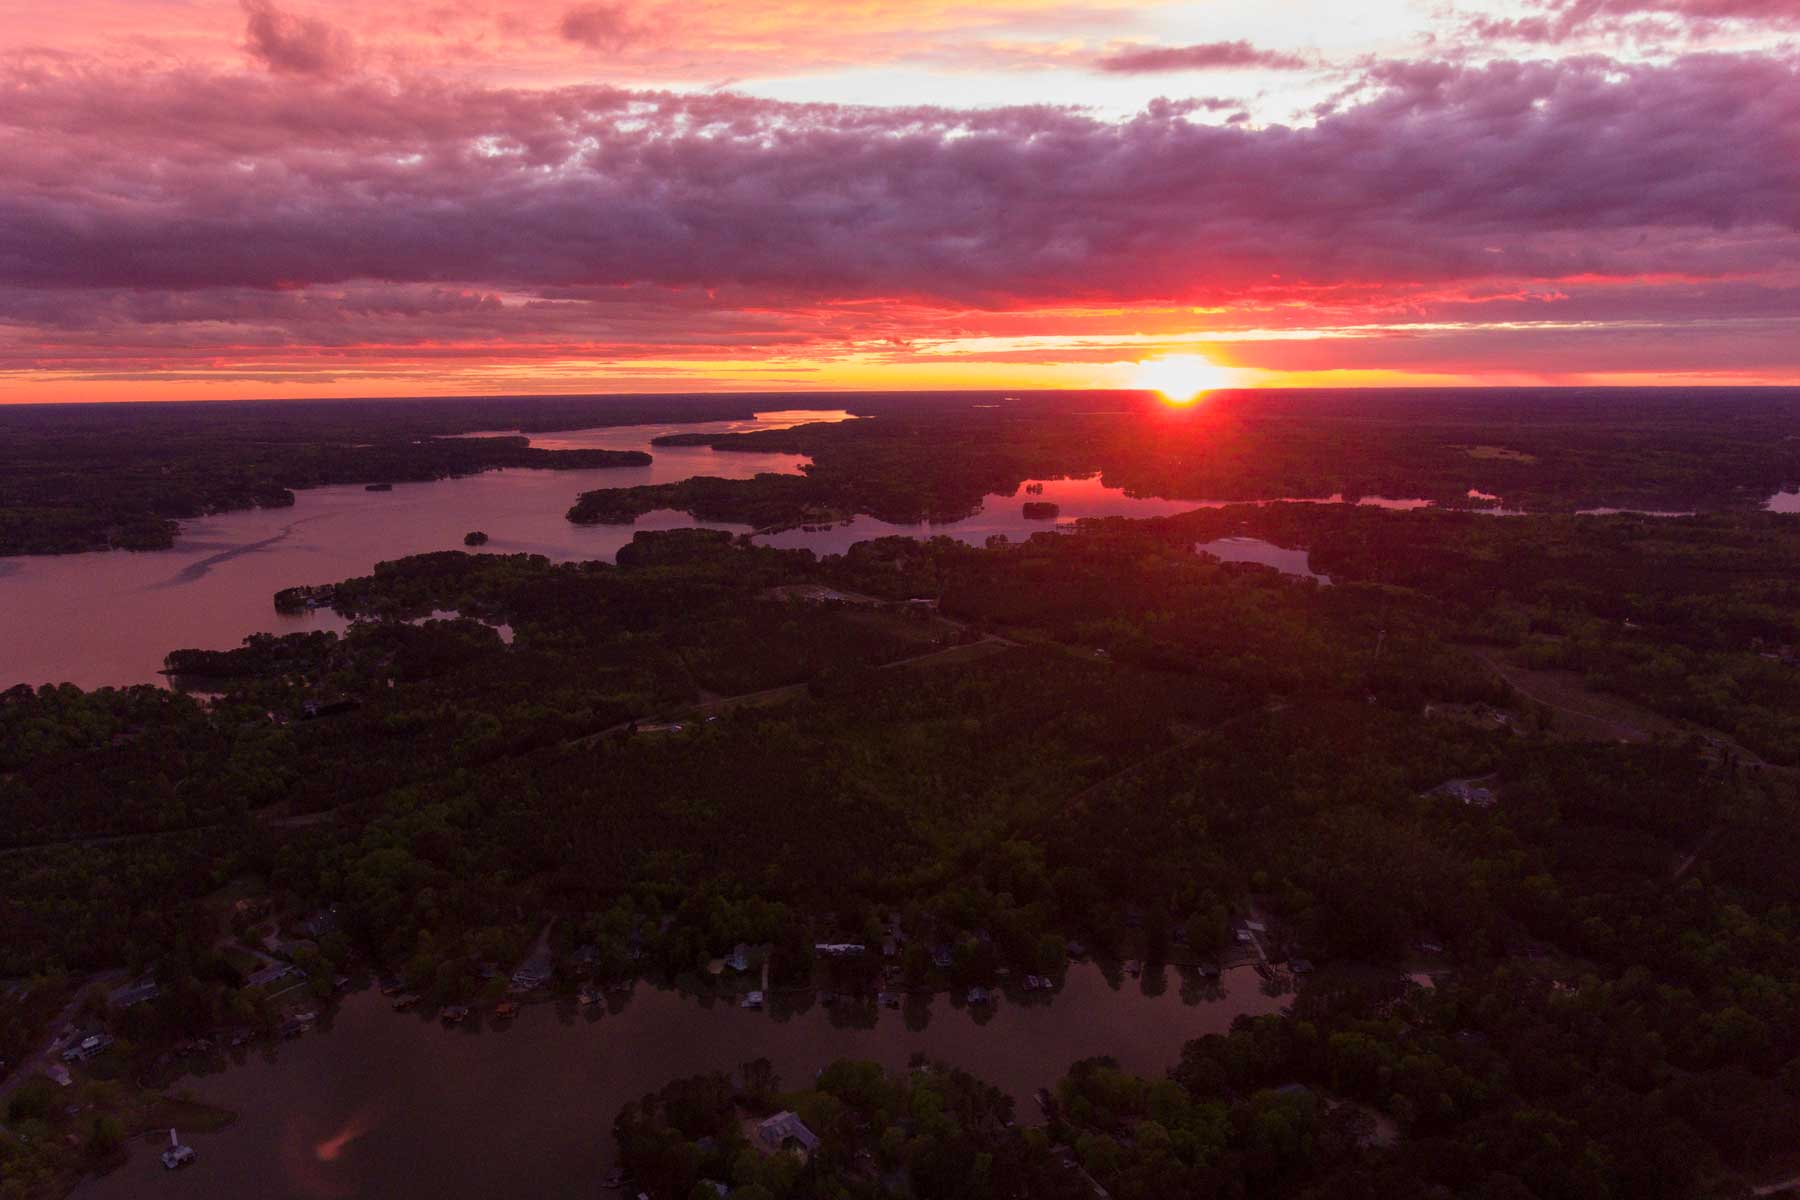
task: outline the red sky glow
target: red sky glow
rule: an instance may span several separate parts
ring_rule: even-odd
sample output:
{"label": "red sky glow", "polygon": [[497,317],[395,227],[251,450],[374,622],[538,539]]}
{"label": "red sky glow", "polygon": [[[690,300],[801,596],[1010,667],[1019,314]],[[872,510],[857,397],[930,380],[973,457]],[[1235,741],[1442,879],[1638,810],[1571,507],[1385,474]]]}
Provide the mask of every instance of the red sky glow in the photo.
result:
{"label": "red sky glow", "polygon": [[1244,384],[1800,383],[1800,0],[1481,0],[1421,3],[844,0],[392,0],[69,0],[13,13],[0,38],[0,402],[495,392],[1133,386],[1148,359],[1210,360],[1220,381]]}

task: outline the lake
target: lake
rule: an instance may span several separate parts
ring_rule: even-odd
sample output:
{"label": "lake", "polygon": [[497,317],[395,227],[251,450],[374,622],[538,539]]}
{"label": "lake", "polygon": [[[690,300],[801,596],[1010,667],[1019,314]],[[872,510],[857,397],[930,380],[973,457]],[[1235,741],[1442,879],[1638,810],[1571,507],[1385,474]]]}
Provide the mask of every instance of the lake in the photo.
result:
{"label": "lake", "polygon": [[[581,491],[677,481],[701,474],[742,479],[761,473],[797,473],[807,459],[796,455],[715,451],[706,446],[652,447],[652,438],[671,432],[724,433],[850,418],[843,410],[758,413],[757,420],[611,427],[532,436],[532,445],[553,449],[637,449],[654,455],[648,467],[564,471],[502,470],[434,482],[395,484],[391,492],[370,492],[358,485],[299,490],[293,507],[232,512],[184,522],[175,546],[167,551],[0,558],[0,686],[68,682],[87,687],[161,682],[165,654],[175,648],[230,649],[250,634],[342,630],[347,622],[328,610],[289,614],[276,613],[271,598],[278,589],[368,574],[378,562],[436,550],[463,549],[463,535],[478,528],[490,535],[484,553],[537,553],[558,561],[611,560],[637,531],[693,527],[697,522],[683,512],[653,511],[630,525],[574,526],[564,516]],[[1194,509],[1198,503],[1136,498],[1092,479],[1044,481],[1044,495],[989,496],[980,515],[948,526],[895,526],[865,518],[814,533],[796,530],[764,539],[769,544],[836,554],[857,541],[892,533],[920,537],[943,532],[978,544],[993,532],[1021,537],[1087,516],[1155,516]],[[1021,514],[1025,498],[1061,503],[1058,521],[1030,521]],[[749,533],[750,527],[708,521],[708,526]]]}
{"label": "lake", "polygon": [[1327,585],[1331,583],[1330,576],[1312,571],[1308,550],[1282,548],[1262,539],[1240,536],[1235,536],[1197,544],[1195,549],[1218,558],[1225,562],[1246,562],[1270,566],[1284,574],[1312,579]]}
{"label": "lake", "polygon": [[[694,527],[698,523],[682,512],[647,513],[631,525],[573,526],[564,515],[581,491],[680,481],[700,474],[742,479],[761,473],[797,473],[808,460],[791,454],[722,452],[703,446],[652,446],[653,438],[670,433],[731,433],[853,418],[844,410],[799,410],[759,412],[754,420],[624,426],[530,435],[532,445],[548,449],[648,450],[654,461],[646,467],[568,471],[504,470],[428,483],[396,484],[391,492],[370,492],[358,485],[300,490],[290,508],[233,512],[185,522],[173,549],[156,552],[108,552],[0,559],[0,690],[17,683],[71,682],[83,687],[166,682],[160,672],[166,652],[176,648],[230,649],[251,634],[344,629],[346,621],[329,611],[283,614],[273,611],[272,594],[290,585],[327,583],[370,572],[378,562],[431,551],[463,548],[463,534],[478,529],[490,534],[484,552],[540,554],[557,561],[611,560],[636,531]],[[1156,517],[1234,502],[1134,497],[1095,478],[1032,480],[1013,495],[989,494],[976,515],[946,524],[891,524],[867,516],[819,529],[794,529],[759,538],[763,544],[833,555],[870,538],[950,536],[978,546],[997,534],[1016,541],[1090,517]],[[1260,561],[1297,575],[1311,575],[1303,553],[1228,539],[1205,548],[1229,560]],[[1362,497],[1360,504],[1398,509],[1425,508],[1427,500]],[[1800,493],[1781,493],[1768,503],[1775,511],[1800,511]],[[1053,518],[1025,517],[1027,500],[1057,505]],[[750,533],[749,527],[709,521],[711,527]],[[1342,501],[1331,496],[1301,499],[1319,504]],[[509,430],[464,435],[498,437]]]}
{"label": "lake", "polygon": [[357,485],[299,490],[293,507],[233,512],[184,522],[174,549],[151,552],[108,552],[0,559],[0,689],[19,683],[72,682],[84,687],[160,682],[164,655],[174,648],[229,649],[251,633],[343,629],[345,622],[330,611],[278,615],[273,608],[273,592],[295,584],[324,583],[369,573],[378,562],[430,551],[463,548],[463,535],[479,528],[490,535],[485,552],[542,554],[556,560],[610,559],[636,530],[691,527],[692,518],[672,511],[648,514],[632,526],[576,526],[564,519],[570,505],[583,490],[678,481],[701,473],[741,479],[763,472],[795,473],[806,459],[786,454],[718,453],[706,447],[650,447],[651,438],[670,432],[733,432],[849,417],[842,411],[759,413],[759,421],[613,427],[534,438],[534,443],[552,448],[639,449],[654,453],[648,467],[564,471],[504,470],[427,483],[399,483],[389,492],[370,492]]}
{"label": "lake", "polygon": [[754,1012],[640,984],[621,1008],[593,1018],[565,1005],[529,1005],[508,1028],[447,1028],[429,1016],[395,1014],[373,989],[346,997],[326,1026],[297,1040],[253,1048],[242,1064],[180,1084],[202,1100],[232,1108],[240,1119],[222,1133],[183,1135],[200,1155],[194,1167],[166,1173],[148,1142],[135,1143],[124,1167],[75,1191],[87,1200],[212,1196],[290,1197],[301,1200],[356,1196],[593,1197],[615,1158],[610,1126],[620,1107],[676,1078],[769,1057],[786,1087],[802,1087],[829,1061],[852,1056],[901,1068],[915,1052],[970,1071],[1012,1094],[1021,1123],[1039,1119],[1031,1094],[1054,1083],[1079,1058],[1108,1053],[1129,1070],[1156,1078],[1176,1062],[1187,1039],[1227,1031],[1235,1016],[1276,1013],[1287,998],[1266,993],[1252,968],[1235,968],[1206,988],[1171,968],[1113,982],[1094,964],[1073,964],[1055,998],[1006,1000],[978,1014],[942,995],[911,1000],[906,1010],[860,1009],[873,1027],[855,1027],[844,1008]]}

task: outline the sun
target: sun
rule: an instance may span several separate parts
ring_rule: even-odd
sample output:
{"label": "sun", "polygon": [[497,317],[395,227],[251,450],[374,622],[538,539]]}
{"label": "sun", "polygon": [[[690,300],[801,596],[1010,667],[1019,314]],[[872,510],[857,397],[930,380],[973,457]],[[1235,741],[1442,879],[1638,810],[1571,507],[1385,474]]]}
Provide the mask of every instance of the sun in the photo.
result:
{"label": "sun", "polygon": [[1228,385],[1230,375],[1228,371],[1200,355],[1177,355],[1146,360],[1138,364],[1134,376],[1138,387],[1159,392],[1171,403],[1179,405],[1191,404],[1207,392]]}

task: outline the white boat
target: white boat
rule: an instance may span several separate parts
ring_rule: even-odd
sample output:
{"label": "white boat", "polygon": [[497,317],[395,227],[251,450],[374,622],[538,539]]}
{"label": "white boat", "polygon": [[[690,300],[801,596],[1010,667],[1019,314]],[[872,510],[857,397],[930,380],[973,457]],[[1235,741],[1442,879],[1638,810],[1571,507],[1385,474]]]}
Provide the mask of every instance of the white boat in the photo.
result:
{"label": "white boat", "polygon": [[764,1001],[764,993],[760,991],[750,991],[740,1003],[740,1007],[746,1009],[762,1009]]}
{"label": "white boat", "polygon": [[176,1129],[170,1128],[170,1147],[161,1153],[161,1161],[166,1169],[173,1170],[189,1165],[197,1159],[196,1152],[189,1146],[179,1143]]}

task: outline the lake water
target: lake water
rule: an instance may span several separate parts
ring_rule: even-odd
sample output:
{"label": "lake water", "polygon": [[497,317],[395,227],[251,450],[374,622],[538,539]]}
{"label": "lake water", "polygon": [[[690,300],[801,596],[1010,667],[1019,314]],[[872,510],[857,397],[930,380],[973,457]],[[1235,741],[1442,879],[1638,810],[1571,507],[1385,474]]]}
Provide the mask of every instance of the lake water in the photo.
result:
{"label": "lake water", "polygon": [[[657,447],[650,442],[664,433],[728,433],[850,417],[845,411],[797,411],[761,413],[756,421],[627,426],[532,436],[532,444],[551,449],[642,449],[654,455],[648,467],[568,471],[504,470],[371,492],[358,485],[299,490],[293,507],[225,513],[184,523],[174,549],[156,552],[110,552],[0,559],[0,686],[67,682],[86,687],[165,682],[160,673],[166,653],[175,648],[230,649],[251,634],[344,629],[346,621],[327,610],[282,615],[273,609],[272,594],[285,587],[332,582],[369,573],[378,562],[436,550],[463,549],[463,535],[478,528],[490,535],[484,553],[537,553],[558,561],[611,560],[637,531],[693,527],[697,522],[682,512],[647,513],[631,525],[574,526],[564,515],[579,493],[591,489],[674,482],[701,474],[742,479],[761,473],[797,473],[807,459],[787,454],[719,452],[706,447]],[[918,537],[944,533],[978,544],[996,532],[1018,539],[1089,516],[1164,516],[1202,506],[1199,502],[1138,499],[1090,479],[1043,481],[1043,495],[989,496],[978,516],[946,526],[897,526],[865,518],[811,533],[796,529],[763,540],[835,554],[857,541],[892,533]],[[1062,506],[1057,520],[1027,520],[1021,504],[1042,499]],[[750,527],[708,521],[708,526],[749,533]]]}
{"label": "lake water", "polygon": [[[965,519],[939,524],[895,524],[864,516],[820,530],[794,529],[759,537],[758,543],[781,548],[806,548],[822,555],[841,553],[857,542],[895,535],[916,538],[948,536],[972,545],[982,545],[992,536],[1001,535],[1018,542],[1036,533],[1066,529],[1082,518],[1124,517],[1143,518],[1171,515],[1213,505],[1209,502],[1133,497],[1095,477],[1027,481],[1014,495],[987,494],[979,512]],[[1057,504],[1059,511],[1053,518],[1027,518],[1023,512],[1027,501]]]}
{"label": "lake water", "polygon": [[355,1196],[594,1197],[615,1156],[610,1125],[622,1105],[677,1078],[768,1057],[786,1087],[802,1087],[835,1058],[864,1058],[901,1068],[915,1052],[970,1071],[1012,1094],[1021,1123],[1039,1119],[1032,1092],[1054,1084],[1076,1059],[1108,1053],[1129,1070],[1156,1078],[1176,1062],[1185,1040],[1227,1030],[1235,1016],[1276,1013],[1286,998],[1268,994],[1249,967],[1228,970],[1218,986],[1204,987],[1171,969],[1112,984],[1096,965],[1075,964],[1056,997],[1002,1002],[978,1013],[939,994],[900,1010],[860,1009],[872,1027],[856,1027],[843,1008],[754,1012],[640,984],[623,1008],[593,1018],[566,1006],[528,1006],[508,1028],[448,1028],[428,1016],[396,1015],[373,990],[349,996],[322,1030],[290,1042],[254,1048],[243,1064],[182,1083],[199,1099],[232,1108],[240,1119],[222,1133],[183,1135],[199,1154],[194,1167],[166,1173],[148,1143],[137,1143],[123,1168],[76,1189],[87,1200],[151,1197],[248,1196],[305,1200]]}
{"label": "lake water", "polygon": [[686,513],[649,513],[632,526],[574,526],[564,517],[583,490],[678,481],[701,473],[741,479],[763,472],[796,473],[805,458],[782,454],[718,453],[706,447],[650,447],[651,438],[670,432],[736,432],[757,427],[783,428],[802,419],[842,420],[847,412],[762,413],[768,424],[743,421],[615,427],[533,439],[547,448],[649,449],[655,461],[646,467],[562,471],[506,470],[434,482],[396,484],[391,492],[370,492],[356,484],[298,491],[292,508],[231,512],[184,523],[174,549],[155,552],[108,552],[0,559],[0,689],[19,683],[72,682],[84,687],[159,682],[164,655],[174,648],[230,649],[251,633],[343,629],[345,622],[330,611],[278,615],[271,599],[280,588],[367,574],[378,562],[435,550],[462,549],[465,533],[478,529],[490,534],[485,552],[542,554],[556,560],[611,559],[636,530],[693,526]]}
{"label": "lake water", "polygon": [[[550,449],[639,449],[653,454],[647,467],[572,471],[508,470],[428,483],[396,484],[391,492],[372,493],[357,485],[300,490],[292,508],[226,513],[185,523],[171,551],[0,558],[0,689],[19,683],[71,682],[86,687],[160,682],[164,654],[175,648],[230,649],[251,634],[344,629],[345,621],[329,611],[276,614],[271,596],[284,587],[332,582],[370,572],[378,562],[436,550],[463,548],[463,534],[478,529],[490,534],[484,552],[542,554],[556,561],[611,560],[636,531],[693,527],[687,514],[665,511],[647,514],[632,525],[575,526],[564,515],[579,493],[592,489],[675,482],[701,474],[743,479],[763,472],[797,473],[807,459],[789,454],[721,452],[702,446],[652,446],[652,439],[667,433],[732,433],[851,418],[842,409],[759,412],[755,420],[626,426],[531,435],[532,445]],[[866,517],[821,529],[794,529],[759,539],[768,545],[839,554],[857,541],[884,536],[950,536],[978,546],[997,534],[1016,541],[1090,517],[1155,517],[1232,502],[1135,498],[1095,478],[1034,481],[1042,491],[987,496],[978,514],[947,524],[896,525]],[[1302,552],[1238,543],[1213,552],[1309,575]],[[1425,508],[1427,500],[1362,497],[1361,504],[1399,509]],[[1022,508],[1028,500],[1058,505],[1053,519],[1027,519]],[[1789,492],[1768,502],[1775,511],[1800,511],[1800,493]],[[749,527],[709,521],[710,526],[749,533]],[[1341,495],[1306,500],[1338,503]]]}
{"label": "lake water", "polygon": [[[1100,476],[1027,481],[1015,494],[987,494],[978,513],[962,520],[940,524],[893,524],[865,516],[821,530],[795,529],[758,537],[759,543],[784,548],[807,548],[821,554],[841,553],[857,542],[894,535],[918,538],[948,536],[972,545],[984,545],[989,538],[999,534],[1017,542],[1039,532],[1067,530],[1083,519],[1113,517],[1148,518],[1245,503],[1273,503],[1284,501],[1181,500],[1129,496],[1122,489],[1105,485]],[[1359,505],[1405,510],[1431,506],[1432,501],[1421,499],[1393,499],[1373,496],[1360,498]],[[1054,518],[1029,518],[1022,511],[1026,502],[1053,502],[1060,510]],[[1329,504],[1345,502],[1341,493],[1327,497],[1283,498],[1285,502]]]}
{"label": "lake water", "polygon": [[1270,566],[1285,574],[1317,580],[1323,584],[1331,584],[1330,576],[1311,570],[1308,550],[1286,549],[1261,539],[1240,536],[1224,538],[1197,544],[1195,550],[1212,555],[1226,562],[1247,562]]}

